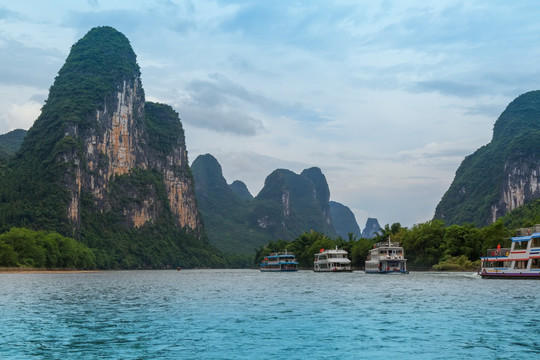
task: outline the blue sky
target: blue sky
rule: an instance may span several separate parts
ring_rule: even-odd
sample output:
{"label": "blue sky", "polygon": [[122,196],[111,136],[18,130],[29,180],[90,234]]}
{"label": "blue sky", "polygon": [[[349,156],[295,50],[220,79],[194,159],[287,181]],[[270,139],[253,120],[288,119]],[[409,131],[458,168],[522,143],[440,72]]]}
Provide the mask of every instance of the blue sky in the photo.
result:
{"label": "blue sky", "polygon": [[368,217],[377,217],[381,224],[400,222],[404,227],[430,220],[441,197],[448,188],[463,158],[491,140],[493,124],[511,100],[524,92],[539,89],[540,67],[540,8],[535,1],[305,1],[135,1],[0,1],[0,134],[16,128],[28,129],[37,117],[57,73],[67,57],[71,46],[94,26],[111,25],[128,37],[137,55],[147,100],[169,103],[178,111],[184,125],[190,161],[200,154],[210,153],[218,159],[228,182],[243,180],[255,196],[262,187],[266,176],[276,168],[285,168],[297,172],[316,165],[322,169],[330,186],[331,199],[351,207],[362,229]]}

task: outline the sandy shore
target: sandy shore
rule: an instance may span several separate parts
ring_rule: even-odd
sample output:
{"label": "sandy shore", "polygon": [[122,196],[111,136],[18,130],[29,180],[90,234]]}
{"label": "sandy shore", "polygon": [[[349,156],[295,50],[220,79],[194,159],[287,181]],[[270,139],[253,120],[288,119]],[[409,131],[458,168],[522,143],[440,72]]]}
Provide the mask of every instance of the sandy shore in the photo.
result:
{"label": "sandy shore", "polygon": [[55,274],[78,273],[94,273],[99,271],[97,270],[87,270],[65,269],[56,269],[34,268],[29,268],[7,267],[0,267],[0,274]]}

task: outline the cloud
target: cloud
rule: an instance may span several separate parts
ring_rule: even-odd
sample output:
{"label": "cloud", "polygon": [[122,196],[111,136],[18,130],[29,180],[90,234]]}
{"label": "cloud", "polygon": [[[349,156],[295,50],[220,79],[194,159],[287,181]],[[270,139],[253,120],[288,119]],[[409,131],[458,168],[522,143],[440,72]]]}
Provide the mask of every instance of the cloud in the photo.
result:
{"label": "cloud", "polygon": [[209,79],[196,79],[187,84],[185,92],[178,96],[174,103],[185,122],[219,132],[226,132],[241,135],[255,135],[266,127],[257,114],[263,113],[267,116],[285,117],[291,121],[304,122],[321,126],[332,126],[332,119],[315,111],[300,103],[288,103],[269,98],[263,95],[250,90],[219,73],[209,74]]}
{"label": "cloud", "polygon": [[[195,29],[196,25],[192,18],[193,6],[192,2],[180,2],[162,1],[160,2],[151,2],[142,7],[137,7],[101,10],[101,7],[91,2],[92,7],[99,10],[87,11],[70,11],[63,21],[61,25],[80,29],[85,32],[94,27],[107,25],[116,27],[120,31],[124,33],[154,35],[158,37],[165,32],[172,32],[180,34],[185,34],[191,30]],[[148,34],[148,30],[153,32]]]}
{"label": "cloud", "polygon": [[197,127],[209,129],[216,132],[247,136],[253,136],[260,132],[264,127],[262,121],[244,112],[218,108],[206,108],[201,106],[186,104],[177,110],[181,115],[182,121]]}
{"label": "cloud", "polygon": [[[28,46],[20,42],[3,37],[0,41],[0,50],[3,54],[0,58],[0,84],[7,85],[12,85],[37,86],[47,88],[52,84],[55,75],[60,68],[65,57],[66,56],[53,49],[46,49]],[[34,69],[40,69],[36,72]]]}
{"label": "cloud", "polygon": [[14,129],[26,129],[30,128],[34,121],[39,116],[42,104],[31,101],[21,103],[14,103],[10,104],[6,112],[5,112],[0,115],[0,122],[2,130],[0,133],[4,133]]}
{"label": "cloud", "polygon": [[476,85],[469,84],[461,82],[457,82],[441,80],[434,80],[432,81],[422,81],[418,82],[412,87],[420,92],[428,92],[435,91],[440,93],[444,95],[448,95],[468,98],[468,97],[480,95],[484,93],[488,90],[483,87]]}

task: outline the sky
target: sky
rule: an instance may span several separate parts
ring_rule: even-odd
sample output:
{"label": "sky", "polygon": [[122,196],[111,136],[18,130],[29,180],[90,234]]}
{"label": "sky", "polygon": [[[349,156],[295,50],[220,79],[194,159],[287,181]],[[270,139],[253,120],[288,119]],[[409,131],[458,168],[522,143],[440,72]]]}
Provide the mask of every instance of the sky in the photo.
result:
{"label": "sky", "polygon": [[31,127],[48,95],[48,91],[74,43],[95,26],[111,26],[126,35],[136,53],[147,100],[169,104],[179,113],[186,135],[187,147],[191,163],[200,154],[210,153],[219,161],[228,184],[241,179],[254,196],[263,188],[265,178],[278,167],[296,172],[315,166],[322,170],[330,187],[331,199],[351,208],[362,230],[368,217],[378,218],[380,225],[398,223],[408,227],[431,220],[438,202],[448,189],[463,158],[491,141],[493,125],[506,106],[520,94],[540,88],[540,8],[535,1],[480,0],[464,1],[289,0],[283,1],[84,0],[11,1],[0,0],[0,133]]}

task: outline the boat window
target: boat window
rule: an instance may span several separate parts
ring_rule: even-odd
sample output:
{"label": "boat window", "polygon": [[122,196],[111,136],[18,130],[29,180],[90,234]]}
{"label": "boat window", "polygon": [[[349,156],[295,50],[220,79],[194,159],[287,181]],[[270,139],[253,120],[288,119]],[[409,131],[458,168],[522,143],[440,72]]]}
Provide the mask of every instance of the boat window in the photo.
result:
{"label": "boat window", "polygon": [[538,238],[533,238],[532,240],[532,244],[531,246],[535,248],[540,247],[540,237],[536,237]]}
{"label": "boat window", "polygon": [[519,241],[514,243],[514,250],[520,250],[527,249],[528,243],[528,241]]}
{"label": "boat window", "polygon": [[519,260],[514,262],[514,269],[525,269],[527,268],[527,264],[528,260],[523,260],[525,261]]}
{"label": "boat window", "polygon": [[485,261],[484,263],[484,267],[489,268],[506,267],[507,265],[507,263],[503,261]]}
{"label": "boat window", "polygon": [[538,258],[534,258],[532,259],[531,260],[531,270],[532,268],[536,269],[539,269],[540,267],[540,259]]}

